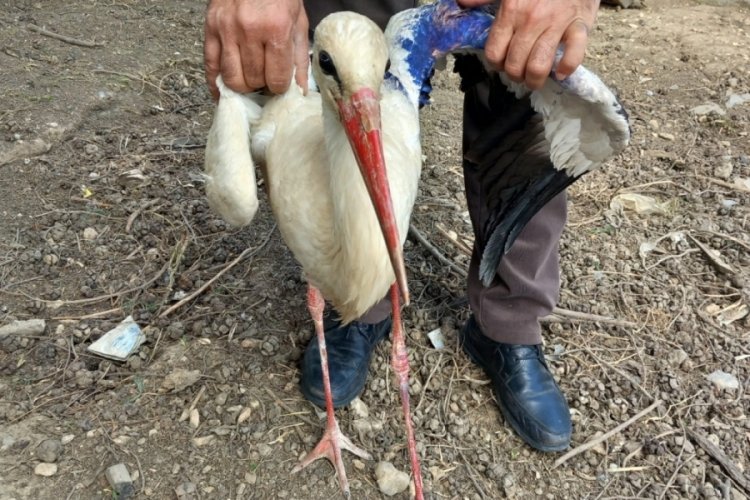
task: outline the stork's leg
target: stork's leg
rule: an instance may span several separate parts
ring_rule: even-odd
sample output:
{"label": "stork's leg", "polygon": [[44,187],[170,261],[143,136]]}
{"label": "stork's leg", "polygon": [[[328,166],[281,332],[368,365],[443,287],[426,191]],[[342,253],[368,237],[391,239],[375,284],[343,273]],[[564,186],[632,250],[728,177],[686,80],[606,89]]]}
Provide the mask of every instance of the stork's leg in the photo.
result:
{"label": "stork's leg", "polygon": [[333,465],[337,474],[340,486],[347,498],[349,497],[349,486],[340,450],[345,449],[364,459],[371,459],[369,453],[357,447],[341,432],[335,416],[329,376],[323,322],[324,300],[319,290],[313,286],[309,284],[307,298],[309,310],[313,319],[319,346],[326,404],[327,418],[326,430],[321,440],[312,451],[305,456],[295,467],[292,472],[297,472],[319,458],[326,457]]}
{"label": "stork's leg", "polygon": [[409,373],[408,354],[406,349],[400,314],[400,296],[397,283],[391,286],[391,299],[393,307],[392,352],[392,365],[396,376],[401,398],[404,417],[407,433],[408,449],[415,487],[415,496],[417,500],[423,500],[423,484],[419,459],[417,452],[413,425],[410,413],[409,392]]}

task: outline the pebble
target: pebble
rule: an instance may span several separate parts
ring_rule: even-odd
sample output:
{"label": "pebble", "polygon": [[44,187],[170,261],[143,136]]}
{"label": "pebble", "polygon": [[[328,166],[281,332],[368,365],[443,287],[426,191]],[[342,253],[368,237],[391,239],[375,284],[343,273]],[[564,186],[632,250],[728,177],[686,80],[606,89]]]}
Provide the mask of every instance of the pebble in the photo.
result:
{"label": "pebble", "polygon": [[408,488],[410,480],[408,474],[398,470],[389,462],[379,462],[376,467],[375,474],[380,491],[387,496],[392,496],[402,492]]}
{"label": "pebble", "polygon": [[369,417],[369,410],[366,404],[357,397],[351,402],[350,407],[356,417],[365,419]]}
{"label": "pebble", "polygon": [[106,478],[113,490],[116,498],[121,499],[131,498],[135,493],[133,481],[127,468],[122,462],[108,467],[105,473]]}
{"label": "pebble", "polygon": [[56,439],[46,439],[40,443],[35,452],[37,457],[44,462],[52,463],[57,461],[62,451],[62,443]]}
{"label": "pebble", "polygon": [[162,390],[172,390],[172,392],[179,392],[196,383],[200,379],[201,375],[200,370],[195,370],[177,369],[166,376],[162,384]]}
{"label": "pebble", "polygon": [[176,496],[178,500],[192,500],[197,498],[197,490],[195,484],[190,482],[186,482],[177,486],[174,491]]}
{"label": "pebble", "polygon": [[10,335],[41,335],[44,331],[46,327],[46,322],[42,319],[33,319],[31,320],[14,321],[6,325],[0,327],[0,339]]}
{"label": "pebble", "polygon": [[98,233],[95,228],[90,227],[88,227],[83,230],[83,236],[84,240],[88,240],[90,241],[96,239],[98,235]]}
{"label": "pebble", "polygon": [[43,262],[47,265],[52,266],[58,263],[59,262],[59,258],[57,255],[53,254],[48,254],[43,256]]}
{"label": "pebble", "polygon": [[678,367],[688,358],[688,354],[684,350],[680,349],[676,349],[671,351],[668,355],[668,361],[671,366]]}
{"label": "pebble", "polygon": [[64,445],[68,444],[69,443],[75,439],[75,435],[73,434],[66,434],[61,437],[61,444]]}
{"label": "pebble", "polygon": [[199,409],[193,408],[190,412],[189,419],[190,426],[196,429],[199,427],[200,423],[200,414],[198,410]]}
{"label": "pebble", "polygon": [[675,136],[673,134],[664,132],[657,133],[659,134],[657,135],[661,138],[666,140],[673,141],[675,140]]}
{"label": "pebble", "polygon": [[208,436],[197,437],[193,439],[193,444],[197,447],[201,447],[206,445],[209,444],[214,441],[215,437],[212,435],[206,435]]}
{"label": "pebble", "polygon": [[95,144],[86,144],[84,148],[85,153],[89,155],[93,155],[97,153],[99,151],[99,147]]}
{"label": "pebble", "polygon": [[248,407],[245,407],[240,413],[237,418],[237,424],[241,424],[249,419],[252,413],[252,409]]}
{"label": "pebble", "polygon": [[715,176],[721,179],[729,179],[733,172],[732,156],[722,156],[721,161],[713,170],[714,176]]}
{"label": "pebble", "polygon": [[34,473],[39,476],[48,477],[52,476],[56,474],[58,470],[57,464],[51,463],[42,462],[37,465],[34,470]]}
{"label": "pebble", "polygon": [[715,103],[710,103],[698,106],[690,109],[690,113],[697,116],[703,116],[713,114],[723,116],[727,113],[721,106]]}
{"label": "pebble", "polygon": [[354,468],[358,470],[363,471],[366,467],[365,463],[358,459],[353,459],[352,461]]}

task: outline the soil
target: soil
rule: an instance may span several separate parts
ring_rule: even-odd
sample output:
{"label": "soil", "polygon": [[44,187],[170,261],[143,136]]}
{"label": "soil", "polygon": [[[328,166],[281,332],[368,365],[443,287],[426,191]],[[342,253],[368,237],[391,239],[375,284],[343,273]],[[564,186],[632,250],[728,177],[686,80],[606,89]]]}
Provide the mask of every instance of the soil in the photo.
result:
{"label": "soil", "polygon": [[[323,460],[292,476],[293,464],[320,439],[324,415],[303,399],[297,387],[299,358],[312,333],[299,269],[281,240],[266,203],[250,227],[233,231],[207,208],[202,178],[203,146],[214,109],[203,80],[201,50],[204,1],[156,2],[149,0],[42,2],[24,0],[6,4],[0,17],[0,98],[0,325],[27,319],[46,319],[44,332],[0,336],[0,499],[101,499],[118,497],[105,478],[105,469],[122,462],[132,476],[136,498],[339,498],[333,467]],[[745,2],[653,1],[639,11],[602,8],[585,63],[616,89],[630,112],[634,140],[626,152],[570,189],[570,219],[561,244],[562,308],[589,316],[577,320],[568,313],[544,321],[545,353],[572,407],[573,449],[614,429],[610,437],[555,466],[560,455],[535,453],[513,434],[497,409],[485,375],[457,348],[456,333],[468,315],[462,273],[445,268],[422,243],[407,241],[406,256],[413,302],[404,312],[412,370],[413,411],[426,485],[434,498],[747,498],[750,479],[750,194],[750,101],[727,109],[727,100],[750,93],[750,12]],[[423,111],[425,167],[413,223],[444,256],[464,268],[472,235],[465,206],[460,161],[460,96],[455,75],[444,71],[437,80],[432,105]],[[375,354],[362,403],[337,411],[343,431],[376,457],[371,462],[344,455],[354,498],[381,498],[374,474],[376,462],[386,460],[408,473],[404,430],[389,365],[388,341]],[[127,362],[108,361],[85,349],[130,314],[145,332],[147,341]],[[614,197],[635,193],[653,198],[651,213],[610,207]],[[30,25],[101,45],[79,46],[31,31]],[[435,350],[426,333],[441,327],[447,347]],[[728,386],[706,378],[718,370],[729,374]],[[704,113],[695,107],[714,103],[720,112]],[[200,291],[247,249],[241,260]],[[655,404],[623,429],[615,428]],[[173,310],[181,298],[199,292]]]}

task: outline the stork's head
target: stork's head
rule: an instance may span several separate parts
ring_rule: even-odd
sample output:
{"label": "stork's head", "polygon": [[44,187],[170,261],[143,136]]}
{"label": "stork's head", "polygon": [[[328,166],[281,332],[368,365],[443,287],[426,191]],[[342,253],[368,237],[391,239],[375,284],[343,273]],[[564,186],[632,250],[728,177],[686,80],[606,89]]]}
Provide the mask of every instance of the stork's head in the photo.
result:
{"label": "stork's head", "polygon": [[348,138],[381,227],[394,271],[404,302],[409,301],[405,269],[399,235],[391,199],[383,151],[381,128],[380,99],[381,85],[388,67],[388,47],[382,30],[372,21],[361,15],[349,12],[338,12],[330,15],[323,19],[316,28],[314,37],[312,61],[313,74],[324,102],[324,106],[336,111]]}

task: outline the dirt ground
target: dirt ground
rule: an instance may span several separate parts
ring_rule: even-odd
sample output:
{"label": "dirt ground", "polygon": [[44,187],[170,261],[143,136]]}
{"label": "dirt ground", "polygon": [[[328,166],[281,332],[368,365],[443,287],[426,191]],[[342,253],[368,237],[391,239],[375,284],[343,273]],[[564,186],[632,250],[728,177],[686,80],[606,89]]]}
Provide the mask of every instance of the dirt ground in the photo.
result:
{"label": "dirt ground", "polygon": [[[321,461],[293,476],[291,467],[321,436],[323,417],[298,391],[298,359],[312,333],[300,272],[276,231],[266,203],[251,227],[233,231],[208,210],[202,182],[203,147],[213,108],[203,81],[201,55],[203,0],[160,2],[149,0],[42,2],[3,2],[0,27],[0,327],[16,320],[45,319],[43,332],[0,336],[0,499],[115,499],[103,471],[122,462],[132,474],[137,498],[171,498],[195,486],[181,498],[339,498],[332,466]],[[446,269],[424,245],[409,239],[406,254],[413,304],[404,310],[413,373],[414,418],[427,488],[435,498],[746,498],[750,491],[750,143],[750,49],[750,13],[745,2],[650,1],[644,10],[602,9],[586,62],[617,90],[629,110],[634,134],[631,148],[600,171],[583,179],[570,190],[570,219],[561,247],[563,283],[560,308],[585,315],[578,320],[566,312],[545,322],[545,353],[569,400],[574,421],[573,449],[612,430],[595,446],[556,465],[560,456],[535,453],[512,434],[496,407],[485,377],[456,346],[456,331],[468,316],[462,272]],[[456,77],[446,72],[437,80],[433,106],[423,111],[425,167],[413,223],[444,256],[464,268],[472,236],[461,189],[459,99]],[[376,351],[361,404],[337,411],[343,430],[376,457],[372,463],[344,455],[354,498],[380,498],[374,465],[383,459],[408,472],[398,394],[393,390],[386,343]],[[125,363],[109,361],[86,352],[88,346],[130,314],[145,331],[148,341]],[[38,34],[34,26],[102,45],[80,46]],[[440,327],[447,340],[445,349],[434,349],[426,334]],[[611,206],[613,199],[633,201],[632,193],[649,197],[637,208]]]}

